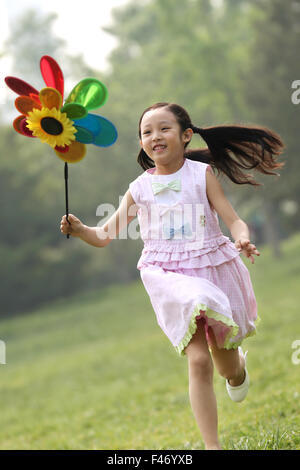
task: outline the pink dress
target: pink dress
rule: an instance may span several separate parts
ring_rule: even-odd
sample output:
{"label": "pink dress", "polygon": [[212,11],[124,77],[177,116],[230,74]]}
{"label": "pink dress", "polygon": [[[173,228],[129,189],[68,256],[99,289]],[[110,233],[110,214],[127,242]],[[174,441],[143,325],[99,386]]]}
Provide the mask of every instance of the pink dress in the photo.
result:
{"label": "pink dress", "polygon": [[167,175],[153,175],[155,168],[147,170],[128,185],[138,209],[137,214],[144,247],[137,265],[144,285],[156,315],[158,324],[169,339],[180,356],[185,355],[185,349],[197,328],[197,319],[204,318],[207,340],[210,347],[208,327],[212,327],[218,347],[228,349],[237,348],[245,337],[256,334],[257,306],[248,269],[240,258],[239,252],[229,238],[221,232],[216,211],[212,209],[206,195],[206,171],[212,171],[209,165],[184,158],[184,165],[175,173]]}

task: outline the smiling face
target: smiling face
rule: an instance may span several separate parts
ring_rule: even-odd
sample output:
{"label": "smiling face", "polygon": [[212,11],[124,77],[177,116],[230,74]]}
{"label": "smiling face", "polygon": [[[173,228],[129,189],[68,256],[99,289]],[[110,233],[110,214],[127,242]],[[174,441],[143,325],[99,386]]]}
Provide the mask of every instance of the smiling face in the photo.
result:
{"label": "smiling face", "polygon": [[149,110],[144,115],[141,122],[140,131],[141,133],[140,144],[145,152],[155,163],[158,168],[167,169],[171,170],[177,166],[182,162],[184,154],[184,145],[191,140],[193,133],[192,129],[189,128],[182,132],[179,124],[176,119],[175,115],[165,107]]}

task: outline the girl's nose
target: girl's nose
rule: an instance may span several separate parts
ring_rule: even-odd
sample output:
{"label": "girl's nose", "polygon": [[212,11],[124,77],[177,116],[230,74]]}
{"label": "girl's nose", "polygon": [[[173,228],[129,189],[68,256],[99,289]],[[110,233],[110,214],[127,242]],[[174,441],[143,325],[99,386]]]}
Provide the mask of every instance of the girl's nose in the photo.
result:
{"label": "girl's nose", "polygon": [[161,138],[160,133],[158,130],[157,132],[153,132],[153,137],[152,135],[153,140],[156,140]]}

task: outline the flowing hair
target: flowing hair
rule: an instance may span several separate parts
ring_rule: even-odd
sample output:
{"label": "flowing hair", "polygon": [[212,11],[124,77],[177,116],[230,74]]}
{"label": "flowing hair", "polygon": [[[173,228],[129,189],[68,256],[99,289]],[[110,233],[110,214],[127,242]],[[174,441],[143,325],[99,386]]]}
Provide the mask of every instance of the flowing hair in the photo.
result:
{"label": "flowing hair", "polygon": [[[256,186],[262,185],[256,181],[252,175],[244,172],[244,170],[250,170],[254,169],[263,174],[280,176],[274,170],[282,168],[285,163],[276,161],[276,157],[282,153],[284,145],[279,135],[269,129],[260,126],[250,127],[239,125],[229,125],[201,128],[193,125],[189,116],[185,109],[174,103],[157,103],[147,108],[143,113],[139,122],[139,136],[141,140],[141,122],[145,113],[151,110],[163,107],[174,114],[179,125],[182,133],[188,128],[192,128],[193,132],[199,134],[207,144],[207,148],[201,149],[193,149],[185,150],[189,142],[185,143],[185,147],[184,157],[192,160],[210,164],[217,172],[226,174],[230,180],[237,184],[250,184]],[[141,148],[137,160],[144,170],[155,167],[154,161]]]}

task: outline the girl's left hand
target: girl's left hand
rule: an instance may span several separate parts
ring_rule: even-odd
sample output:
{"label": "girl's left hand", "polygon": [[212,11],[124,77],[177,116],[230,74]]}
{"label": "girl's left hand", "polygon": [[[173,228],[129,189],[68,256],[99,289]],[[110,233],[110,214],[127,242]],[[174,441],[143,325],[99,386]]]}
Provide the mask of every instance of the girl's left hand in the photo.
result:
{"label": "girl's left hand", "polygon": [[254,254],[258,256],[260,255],[260,252],[257,250],[255,245],[250,243],[250,240],[245,238],[241,238],[235,241],[235,247],[241,252],[248,258],[250,258],[252,265],[254,262],[254,258],[252,255]]}

